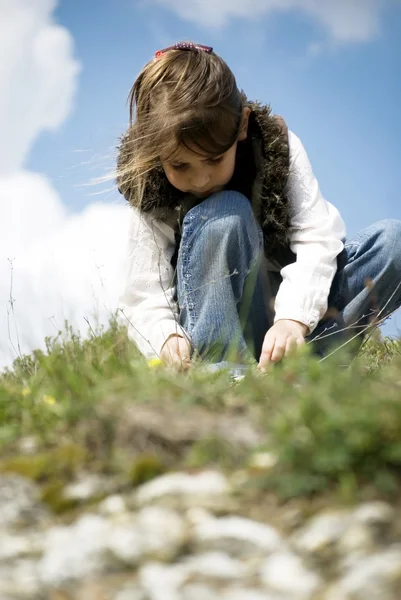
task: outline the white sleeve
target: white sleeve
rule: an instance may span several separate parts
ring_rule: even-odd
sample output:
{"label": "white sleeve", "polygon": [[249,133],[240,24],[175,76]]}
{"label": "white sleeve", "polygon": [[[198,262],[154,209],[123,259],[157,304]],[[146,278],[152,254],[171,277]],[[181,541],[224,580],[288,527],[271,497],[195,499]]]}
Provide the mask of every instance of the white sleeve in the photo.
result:
{"label": "white sleeve", "polygon": [[287,196],[292,209],[289,236],[291,249],[296,255],[296,262],[281,269],[282,280],[275,302],[275,321],[282,319],[298,320],[308,326],[311,334],[327,310],[328,298],[332,282],[337,269],[337,256],[343,249],[346,232],[345,225],[337,209],[323,198],[306,152],[299,138],[289,131],[290,161],[290,172],[287,184]]}
{"label": "white sleeve", "polygon": [[158,356],[165,341],[171,334],[176,333],[188,337],[179,323],[179,312],[177,304],[173,299],[175,290],[173,283],[174,271],[170,261],[175,249],[174,229],[148,213],[144,213],[135,208],[130,208],[132,219],[129,230],[128,243],[128,251],[126,267],[126,282],[123,294],[119,297],[119,322],[128,327],[128,335],[136,344],[139,350],[147,359]]}

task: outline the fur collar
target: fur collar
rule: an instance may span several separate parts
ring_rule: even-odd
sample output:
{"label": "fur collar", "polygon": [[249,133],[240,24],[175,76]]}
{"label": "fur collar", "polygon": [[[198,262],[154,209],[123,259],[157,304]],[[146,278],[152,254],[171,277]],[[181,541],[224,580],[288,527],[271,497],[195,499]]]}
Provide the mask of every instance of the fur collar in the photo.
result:
{"label": "fur collar", "polygon": [[[249,119],[248,136],[246,140],[238,143],[235,173],[225,188],[241,192],[251,201],[255,215],[263,228],[265,244],[265,253],[268,258],[277,258],[281,251],[287,244],[287,235],[290,219],[290,210],[289,203],[285,195],[285,188],[289,171],[289,157],[288,130],[282,118],[271,114],[270,105],[262,105],[258,102],[246,102],[252,111]],[[187,195],[174,188],[167,179],[161,166],[154,169],[148,179],[141,208],[145,212],[156,211],[163,218],[170,211],[183,204]],[[130,156],[130,141],[129,132],[122,138],[119,148],[118,164],[123,167],[128,163]],[[117,181],[120,191],[132,206],[136,206],[134,196],[128,187]]]}

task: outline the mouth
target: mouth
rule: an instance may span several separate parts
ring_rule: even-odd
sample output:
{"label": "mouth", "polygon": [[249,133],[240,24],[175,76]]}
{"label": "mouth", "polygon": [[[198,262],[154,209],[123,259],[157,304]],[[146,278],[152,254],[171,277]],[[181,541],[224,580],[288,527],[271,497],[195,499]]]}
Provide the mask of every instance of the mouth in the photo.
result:
{"label": "mouth", "polygon": [[197,197],[206,197],[210,195],[215,192],[215,188],[212,189],[205,192],[191,192],[192,194],[193,195]]}

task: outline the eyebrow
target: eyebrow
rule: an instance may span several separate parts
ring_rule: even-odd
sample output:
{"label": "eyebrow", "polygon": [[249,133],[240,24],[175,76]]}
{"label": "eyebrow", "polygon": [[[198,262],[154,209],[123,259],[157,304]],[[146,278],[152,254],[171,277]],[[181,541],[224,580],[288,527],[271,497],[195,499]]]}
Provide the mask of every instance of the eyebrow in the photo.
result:
{"label": "eyebrow", "polygon": [[[216,156],[211,156],[201,160],[203,161],[201,162],[205,162],[209,160],[216,160],[223,157],[225,155],[223,154]],[[180,161],[178,160],[170,160],[169,162],[172,164],[187,165],[190,163]]]}

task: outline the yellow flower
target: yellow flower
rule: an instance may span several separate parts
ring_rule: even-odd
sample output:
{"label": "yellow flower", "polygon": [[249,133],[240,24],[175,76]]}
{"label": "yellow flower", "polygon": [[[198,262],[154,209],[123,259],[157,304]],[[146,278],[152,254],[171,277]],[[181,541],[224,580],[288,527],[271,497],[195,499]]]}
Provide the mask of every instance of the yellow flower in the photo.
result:
{"label": "yellow flower", "polygon": [[31,392],[31,391],[28,387],[24,387],[26,388],[23,388],[21,394],[22,392],[22,396],[24,396],[24,397],[30,394]]}
{"label": "yellow flower", "polygon": [[43,402],[49,405],[54,405],[56,402],[55,398],[52,396],[48,395],[44,395],[43,398]]}
{"label": "yellow flower", "polygon": [[158,358],[153,358],[148,361],[148,366],[151,368],[157,367],[161,365],[162,364],[162,360]]}

